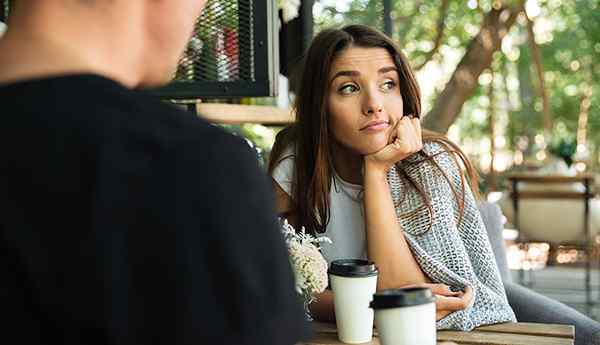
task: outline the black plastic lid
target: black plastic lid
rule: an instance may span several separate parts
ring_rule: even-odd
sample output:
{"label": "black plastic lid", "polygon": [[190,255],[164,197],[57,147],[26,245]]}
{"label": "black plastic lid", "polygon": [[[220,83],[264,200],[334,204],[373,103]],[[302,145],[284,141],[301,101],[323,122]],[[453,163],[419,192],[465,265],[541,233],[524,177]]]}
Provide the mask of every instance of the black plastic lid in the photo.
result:
{"label": "black plastic lid", "polygon": [[365,277],[377,275],[378,271],[374,263],[370,261],[358,259],[340,259],[332,261],[329,268],[328,273],[333,275],[345,277]]}
{"label": "black plastic lid", "polygon": [[373,299],[370,304],[371,309],[382,309],[404,307],[420,305],[434,302],[435,299],[430,289],[428,288],[414,287],[416,288],[389,289],[383,290],[373,295]]}

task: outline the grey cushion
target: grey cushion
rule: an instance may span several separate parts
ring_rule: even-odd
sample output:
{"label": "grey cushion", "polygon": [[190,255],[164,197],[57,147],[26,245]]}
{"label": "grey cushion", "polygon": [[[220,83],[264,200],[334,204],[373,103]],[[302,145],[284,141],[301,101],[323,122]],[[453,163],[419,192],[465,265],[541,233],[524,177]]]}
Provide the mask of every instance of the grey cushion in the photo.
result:
{"label": "grey cushion", "polygon": [[500,273],[502,279],[504,283],[512,282],[512,278],[508,267],[503,237],[503,215],[500,208],[496,203],[484,202],[480,202],[478,207],[489,238]]}
{"label": "grey cushion", "polygon": [[600,345],[600,324],[569,306],[549,298],[513,282],[508,268],[505,249],[502,234],[503,227],[501,211],[497,204],[486,202],[480,202],[479,207],[488,235],[504,284],[508,300],[519,322],[530,322],[564,324],[575,325],[575,345]]}
{"label": "grey cushion", "polygon": [[564,304],[549,298],[522,286],[514,283],[506,283],[505,287],[509,303],[513,309],[519,322],[532,322],[562,324],[575,325],[575,345],[600,345],[600,324],[572,308]]}

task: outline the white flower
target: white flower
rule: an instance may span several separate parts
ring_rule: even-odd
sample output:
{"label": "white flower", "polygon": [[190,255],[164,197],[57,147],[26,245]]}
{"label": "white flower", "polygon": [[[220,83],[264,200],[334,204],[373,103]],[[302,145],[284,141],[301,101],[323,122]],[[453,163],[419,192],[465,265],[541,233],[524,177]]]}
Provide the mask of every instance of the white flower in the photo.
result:
{"label": "white flower", "polygon": [[290,260],[295,275],[297,292],[305,296],[310,299],[315,295],[324,291],[328,284],[328,277],[327,273],[328,265],[318,248],[316,244],[323,243],[331,243],[330,239],[326,237],[321,237],[317,238],[305,232],[304,226],[298,233],[285,219],[282,225],[282,230],[288,248]]}
{"label": "white flower", "polygon": [[282,11],[283,22],[286,23],[299,16],[299,9],[301,4],[301,0],[278,0],[278,6]]}

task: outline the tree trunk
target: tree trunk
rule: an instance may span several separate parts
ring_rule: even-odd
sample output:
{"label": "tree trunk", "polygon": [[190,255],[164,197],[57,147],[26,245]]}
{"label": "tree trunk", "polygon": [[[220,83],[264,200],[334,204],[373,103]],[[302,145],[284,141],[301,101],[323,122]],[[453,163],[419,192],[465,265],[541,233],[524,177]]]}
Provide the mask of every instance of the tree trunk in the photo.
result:
{"label": "tree trunk", "polygon": [[502,40],[514,23],[517,17],[523,10],[523,5],[512,7],[503,7],[499,9],[493,9],[486,14],[480,31],[468,45],[466,52],[443,91],[437,98],[432,109],[424,118],[424,127],[440,133],[445,133],[458,116],[465,101],[471,96],[478,84],[478,78],[483,71],[491,65],[493,53],[500,49]]}
{"label": "tree trunk", "polygon": [[591,83],[586,83],[587,85],[584,89],[582,95],[580,106],[580,110],[578,118],[577,141],[577,148],[578,152],[583,148],[587,148],[587,133],[589,110],[591,106],[592,90]]}

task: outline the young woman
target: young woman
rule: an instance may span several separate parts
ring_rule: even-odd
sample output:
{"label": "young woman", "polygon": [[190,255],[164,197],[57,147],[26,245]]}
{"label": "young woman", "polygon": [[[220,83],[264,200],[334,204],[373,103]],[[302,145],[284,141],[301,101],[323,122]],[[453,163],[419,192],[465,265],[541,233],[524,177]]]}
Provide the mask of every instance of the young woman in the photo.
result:
{"label": "young woman", "polygon": [[[508,303],[500,277],[472,191],[476,189],[476,176],[468,160],[458,147],[442,136],[421,129],[419,120],[421,108],[419,88],[406,58],[391,40],[379,32],[366,26],[352,25],[339,29],[329,29],[317,34],[308,51],[299,77],[295,104],[296,122],[278,134],[271,156],[269,171],[274,180],[279,212],[297,226],[304,226],[310,231],[330,237],[334,243],[322,248],[328,262],[339,258],[364,258],[374,261],[379,269],[378,289],[418,285],[429,286],[436,295],[438,328],[469,330],[479,325],[516,320]],[[334,315],[331,291],[326,291],[311,307],[315,319],[332,320]],[[471,187],[467,184],[463,166],[469,176]]]}

